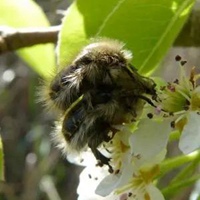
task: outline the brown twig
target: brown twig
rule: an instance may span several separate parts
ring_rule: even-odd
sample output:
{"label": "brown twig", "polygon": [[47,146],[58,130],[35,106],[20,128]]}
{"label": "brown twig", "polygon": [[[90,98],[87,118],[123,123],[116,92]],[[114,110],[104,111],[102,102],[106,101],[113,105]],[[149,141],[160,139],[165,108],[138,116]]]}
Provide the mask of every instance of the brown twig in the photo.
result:
{"label": "brown twig", "polygon": [[9,27],[5,26],[1,26],[0,29],[0,54],[6,53],[6,52],[10,51],[14,51],[20,48],[33,46],[34,45],[39,44],[52,43],[56,43],[59,30],[60,30],[60,26],[45,27],[33,28],[26,28],[16,29]]}

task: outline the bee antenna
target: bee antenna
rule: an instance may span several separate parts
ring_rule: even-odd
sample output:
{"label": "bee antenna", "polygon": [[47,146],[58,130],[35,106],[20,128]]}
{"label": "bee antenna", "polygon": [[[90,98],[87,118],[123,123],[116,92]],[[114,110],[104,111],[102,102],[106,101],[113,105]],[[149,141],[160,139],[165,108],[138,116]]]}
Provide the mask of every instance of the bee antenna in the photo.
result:
{"label": "bee antenna", "polygon": [[[144,100],[153,107],[156,108],[158,107],[147,97],[142,95],[138,95],[137,97]],[[169,113],[165,110],[163,109],[161,109],[161,110],[161,111]]]}
{"label": "bee antenna", "polygon": [[157,107],[148,97],[141,95],[137,95],[137,97],[146,101],[147,103],[156,108]]}

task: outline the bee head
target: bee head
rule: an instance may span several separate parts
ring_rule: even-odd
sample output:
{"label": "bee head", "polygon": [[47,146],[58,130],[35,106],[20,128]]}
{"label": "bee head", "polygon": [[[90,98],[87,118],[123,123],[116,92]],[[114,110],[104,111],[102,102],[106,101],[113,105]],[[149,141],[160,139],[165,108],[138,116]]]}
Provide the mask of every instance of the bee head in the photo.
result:
{"label": "bee head", "polygon": [[74,62],[79,65],[95,65],[99,67],[102,66],[102,67],[106,66],[110,67],[117,66],[124,66],[131,60],[132,56],[131,52],[127,50],[124,49],[124,44],[118,41],[114,40],[103,39],[99,39],[90,44],[85,47],[77,57]]}

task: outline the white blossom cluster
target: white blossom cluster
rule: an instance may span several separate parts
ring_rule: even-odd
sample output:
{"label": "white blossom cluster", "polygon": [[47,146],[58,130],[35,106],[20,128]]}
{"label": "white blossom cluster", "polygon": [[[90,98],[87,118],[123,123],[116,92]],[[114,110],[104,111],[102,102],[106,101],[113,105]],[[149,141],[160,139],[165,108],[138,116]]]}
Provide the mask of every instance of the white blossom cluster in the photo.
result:
{"label": "white blossom cluster", "polygon": [[113,169],[113,173],[109,173],[107,166],[100,167],[96,166],[96,161],[92,153],[88,151],[83,153],[80,157],[68,158],[76,163],[81,160],[81,164],[86,166],[80,176],[80,183],[77,191],[79,196],[77,200],[165,200],[163,195],[156,185],[156,179],[160,172],[160,164],[165,158],[167,150],[167,146],[170,134],[174,130],[178,130],[181,134],[179,142],[179,148],[185,155],[197,150],[200,146],[200,87],[197,83],[200,75],[195,73],[195,69],[192,69],[190,76],[186,76],[183,66],[180,65],[180,77],[172,83],[167,83],[165,86],[158,89],[159,102],[156,109],[149,106],[144,107],[143,113],[138,121],[131,124],[123,124],[114,127],[119,130],[110,142],[103,144],[100,150],[105,155],[111,158],[110,163]]}

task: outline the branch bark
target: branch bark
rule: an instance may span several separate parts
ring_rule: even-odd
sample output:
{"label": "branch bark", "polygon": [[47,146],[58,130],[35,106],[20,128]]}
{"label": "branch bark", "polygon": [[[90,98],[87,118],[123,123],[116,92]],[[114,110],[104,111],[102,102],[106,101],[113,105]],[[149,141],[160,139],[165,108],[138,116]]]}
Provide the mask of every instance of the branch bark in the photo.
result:
{"label": "branch bark", "polygon": [[60,31],[60,26],[45,27],[35,28],[27,28],[15,29],[10,27],[2,26],[4,27],[0,27],[0,54],[2,54],[10,51],[14,51],[20,48],[33,46],[34,45],[39,44],[52,43],[56,43],[58,35],[59,29]]}
{"label": "branch bark", "polygon": [[[51,26],[53,27],[39,28],[26,28],[16,29],[8,27],[0,27],[0,54],[2,54],[10,51],[14,51],[20,48],[29,47],[38,44],[52,43],[56,43],[58,38],[58,34],[60,30],[60,26]],[[174,46],[189,47],[200,47],[200,11],[193,11],[190,16],[174,43]]]}

